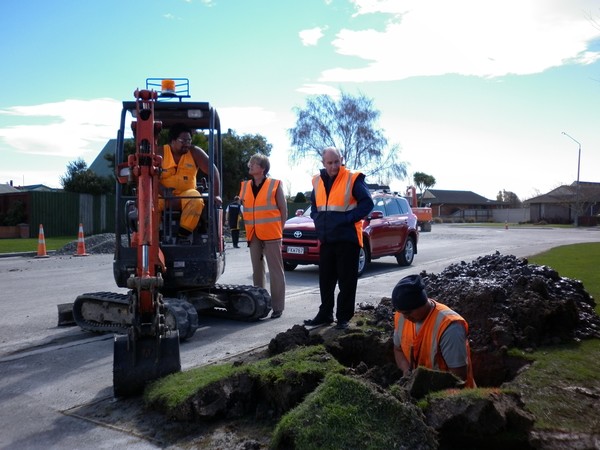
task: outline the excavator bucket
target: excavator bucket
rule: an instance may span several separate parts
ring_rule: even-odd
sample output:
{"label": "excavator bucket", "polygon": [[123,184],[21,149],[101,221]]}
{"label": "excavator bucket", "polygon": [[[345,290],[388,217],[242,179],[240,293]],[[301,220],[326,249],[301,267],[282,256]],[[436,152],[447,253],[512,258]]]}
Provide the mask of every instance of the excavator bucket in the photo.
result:
{"label": "excavator bucket", "polygon": [[144,337],[133,340],[127,335],[115,335],[114,344],[113,382],[114,396],[119,397],[128,397],[141,394],[147,383],[170,374],[181,371],[179,347],[179,337],[177,331],[171,331],[164,337]]}

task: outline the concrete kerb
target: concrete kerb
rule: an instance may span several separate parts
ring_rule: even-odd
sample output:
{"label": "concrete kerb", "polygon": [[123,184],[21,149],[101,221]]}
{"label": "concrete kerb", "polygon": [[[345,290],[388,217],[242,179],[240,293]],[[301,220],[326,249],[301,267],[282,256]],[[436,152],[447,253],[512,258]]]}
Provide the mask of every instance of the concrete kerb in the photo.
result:
{"label": "concrete kerb", "polygon": [[[33,257],[37,255],[37,251],[32,251],[30,252],[20,252],[4,253],[0,253],[0,258],[9,257]],[[52,255],[56,251],[48,251],[47,253],[48,255]]]}

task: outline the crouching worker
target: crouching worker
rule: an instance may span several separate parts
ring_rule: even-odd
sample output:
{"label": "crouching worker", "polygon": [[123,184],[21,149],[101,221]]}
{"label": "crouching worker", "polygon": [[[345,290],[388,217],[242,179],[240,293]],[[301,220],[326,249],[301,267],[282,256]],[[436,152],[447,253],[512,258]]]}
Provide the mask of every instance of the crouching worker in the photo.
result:
{"label": "crouching worker", "polygon": [[450,372],[459,378],[465,381],[465,387],[476,387],[473,375],[468,338],[468,325],[464,318],[448,307],[432,299],[428,298],[423,281],[419,275],[410,275],[400,280],[392,291],[392,302],[394,309],[394,355],[397,366],[407,375],[419,366],[429,369]]}
{"label": "crouching worker", "polygon": [[[181,209],[181,214],[178,235],[178,242],[188,243],[191,235],[198,224],[204,207],[204,202],[200,193],[196,187],[198,170],[208,174],[209,167],[209,157],[201,148],[192,144],[192,137],[191,130],[183,124],[175,124],[169,130],[169,143],[157,148],[157,153],[162,156],[162,172],[160,178],[161,187],[173,189],[173,195],[180,197],[180,205],[174,205],[174,209]],[[213,190],[217,206],[221,204],[220,191],[220,178],[217,168],[213,166]],[[159,199],[159,213],[165,209],[165,199]]]}

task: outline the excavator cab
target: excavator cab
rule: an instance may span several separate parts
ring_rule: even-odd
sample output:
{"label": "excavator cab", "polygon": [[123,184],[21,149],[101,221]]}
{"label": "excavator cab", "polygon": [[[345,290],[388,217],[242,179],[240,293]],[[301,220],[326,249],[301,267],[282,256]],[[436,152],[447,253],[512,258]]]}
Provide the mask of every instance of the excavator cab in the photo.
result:
{"label": "excavator cab", "polygon": [[[213,174],[199,174],[197,188],[200,192],[204,201],[204,206],[200,222],[190,237],[190,245],[178,245],[176,237],[179,224],[180,210],[175,206],[180,198],[158,185],[160,195],[164,200],[166,205],[159,220],[158,238],[166,266],[162,291],[166,296],[175,295],[183,290],[202,288],[214,285],[225,270],[225,261],[223,227],[223,209],[215,205],[213,185]],[[136,101],[124,101],[115,157],[119,171],[118,176],[121,182],[117,184],[117,200],[116,221],[117,225],[115,258],[113,265],[115,281],[119,287],[126,287],[128,278],[135,272],[137,266],[136,249],[132,243],[136,236],[139,217],[136,187],[130,185],[130,175],[128,171],[125,135],[129,119],[135,120],[136,110]],[[191,102],[182,100],[189,97],[189,85],[186,79],[183,92],[176,87],[175,91],[168,89],[163,97],[162,90],[154,104],[154,120],[164,130],[175,124],[182,123],[191,129],[205,134],[209,146],[205,149],[210,161],[222,175],[221,125],[217,111],[208,102]],[[147,87],[153,87],[158,79],[147,79]]]}

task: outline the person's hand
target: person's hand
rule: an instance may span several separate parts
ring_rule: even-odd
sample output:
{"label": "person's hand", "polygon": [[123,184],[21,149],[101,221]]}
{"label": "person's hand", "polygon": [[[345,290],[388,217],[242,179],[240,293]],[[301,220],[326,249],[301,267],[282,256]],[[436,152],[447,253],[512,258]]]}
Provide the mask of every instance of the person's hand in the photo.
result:
{"label": "person's hand", "polygon": [[215,196],[214,199],[215,205],[219,207],[222,206],[222,200],[220,196]]}

